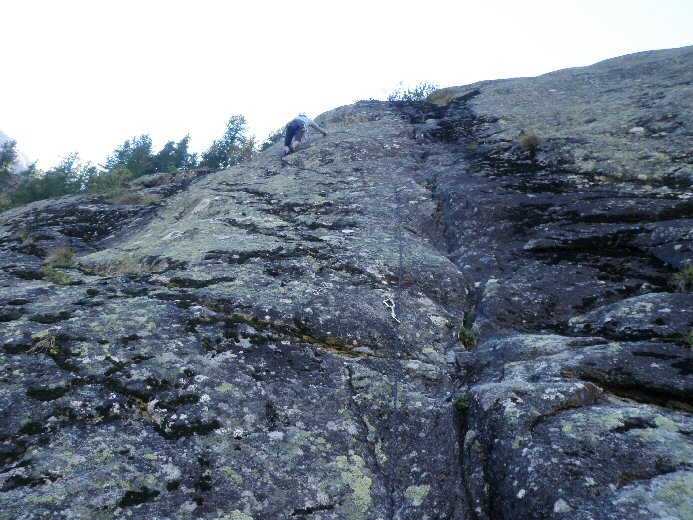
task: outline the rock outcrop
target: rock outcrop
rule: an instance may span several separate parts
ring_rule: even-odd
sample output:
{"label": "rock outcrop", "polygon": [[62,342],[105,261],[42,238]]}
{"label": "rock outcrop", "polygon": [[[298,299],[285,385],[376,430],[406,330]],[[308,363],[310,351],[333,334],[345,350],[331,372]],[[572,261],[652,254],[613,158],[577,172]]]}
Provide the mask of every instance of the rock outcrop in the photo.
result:
{"label": "rock outcrop", "polygon": [[[673,280],[692,260],[693,225],[691,127],[693,48],[639,54],[536,78],[488,82],[446,90],[430,103],[364,101],[322,114],[317,122],[331,132],[327,138],[309,138],[301,151],[281,160],[279,144],[250,162],[221,172],[192,172],[139,179],[132,191],[162,200],[154,206],[110,205],[98,197],[79,196],[38,203],[2,214],[0,224],[0,404],[4,420],[0,426],[0,518],[383,519],[391,517],[402,519],[609,519],[690,518],[693,514],[693,352],[682,338],[693,329],[693,296]],[[44,265],[61,246],[77,253],[71,266]],[[393,388],[397,389],[398,414],[393,422]],[[397,302],[396,316],[384,302]]]}

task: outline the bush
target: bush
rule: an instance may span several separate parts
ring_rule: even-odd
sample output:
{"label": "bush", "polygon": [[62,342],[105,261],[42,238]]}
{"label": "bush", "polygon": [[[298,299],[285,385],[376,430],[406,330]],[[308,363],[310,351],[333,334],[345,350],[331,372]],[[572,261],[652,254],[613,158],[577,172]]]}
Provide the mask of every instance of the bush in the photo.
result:
{"label": "bush", "polygon": [[403,84],[401,81],[396,88],[387,95],[387,101],[427,101],[428,96],[439,88],[438,86],[427,82],[422,82],[415,86],[408,88],[404,88]]}
{"label": "bush", "polygon": [[74,252],[70,248],[65,246],[61,246],[49,252],[49,253],[45,260],[45,264],[52,267],[67,267],[71,266],[74,258]]}
{"label": "bush", "polygon": [[11,196],[13,207],[44,199],[77,193],[84,189],[98,173],[97,168],[89,162],[83,163],[79,158],[79,154],[72,153],[62,159],[59,165],[45,172],[34,169],[30,169],[23,183],[15,189]]}
{"label": "bush", "polygon": [[274,144],[274,143],[279,142],[283,139],[285,130],[282,128],[280,128],[271,133],[261,145],[260,144],[259,150],[260,152],[265,150]]}
{"label": "bush", "polygon": [[66,285],[71,284],[72,280],[69,275],[62,272],[55,270],[52,266],[48,265],[43,268],[44,280],[60,285]]}
{"label": "bush", "polygon": [[29,353],[40,352],[53,356],[57,356],[59,353],[59,348],[56,344],[56,336],[45,333],[38,333],[32,337],[33,345],[28,351]]}
{"label": "bush", "polygon": [[466,411],[470,405],[470,401],[469,394],[465,393],[466,394],[461,394],[456,396],[453,402],[456,409],[460,412]]}
{"label": "bush", "polygon": [[676,274],[674,278],[674,282],[679,290],[683,292],[693,289],[693,265],[689,265],[684,267]]}
{"label": "bush", "polygon": [[107,172],[102,173],[92,178],[87,188],[91,193],[107,193],[111,194],[123,189],[133,177],[132,172],[123,166],[118,166]]}
{"label": "bush", "polygon": [[160,151],[152,157],[151,161],[153,165],[154,172],[169,173],[195,168],[198,162],[197,158],[197,154],[189,154],[188,149],[191,136],[187,135],[177,143],[173,141],[168,141]]}
{"label": "bush", "polygon": [[686,333],[681,336],[681,339],[688,347],[693,349],[693,328]]}
{"label": "bush", "polygon": [[466,348],[470,348],[474,346],[477,341],[477,337],[475,331],[462,325],[458,330],[457,334],[457,338],[459,342],[463,344]]}
{"label": "bush", "polygon": [[541,143],[540,137],[535,133],[531,132],[527,133],[522,129],[519,134],[517,139],[523,149],[531,153],[534,154]]}
{"label": "bush", "polygon": [[200,166],[211,168],[217,170],[228,168],[250,158],[252,154],[255,142],[253,137],[246,136],[246,121],[244,116],[240,115],[232,115],[228,121],[224,135],[219,139],[214,141],[208,150],[202,153]]}

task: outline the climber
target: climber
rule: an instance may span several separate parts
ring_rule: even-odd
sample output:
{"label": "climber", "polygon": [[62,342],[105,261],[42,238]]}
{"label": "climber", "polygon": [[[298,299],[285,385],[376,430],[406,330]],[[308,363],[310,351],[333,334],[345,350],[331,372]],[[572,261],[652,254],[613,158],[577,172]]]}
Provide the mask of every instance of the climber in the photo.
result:
{"label": "climber", "polygon": [[296,151],[299,147],[302,139],[308,127],[313,127],[324,135],[322,136],[327,136],[327,132],[319,126],[311,119],[307,117],[305,113],[300,113],[299,115],[287,124],[284,143],[284,155],[287,155]]}

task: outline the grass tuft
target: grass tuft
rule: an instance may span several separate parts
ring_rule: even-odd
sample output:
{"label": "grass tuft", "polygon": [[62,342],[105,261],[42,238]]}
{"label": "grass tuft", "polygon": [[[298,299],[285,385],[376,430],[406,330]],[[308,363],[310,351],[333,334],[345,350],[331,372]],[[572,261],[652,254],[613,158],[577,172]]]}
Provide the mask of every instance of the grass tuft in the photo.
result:
{"label": "grass tuft", "polygon": [[455,87],[449,87],[436,90],[429,94],[426,100],[429,103],[431,103],[441,107],[448,105],[452,101],[460,96],[464,95],[464,91],[461,90]]}
{"label": "grass tuft", "polygon": [[541,139],[536,133],[532,132],[527,133],[523,130],[521,130],[517,138],[517,140],[522,148],[530,153],[534,153],[537,149],[541,143]]}
{"label": "grass tuft", "polygon": [[456,409],[460,412],[464,412],[469,408],[470,404],[470,398],[468,393],[464,393],[456,396],[453,402]]}
{"label": "grass tuft", "polygon": [[135,258],[131,256],[123,256],[97,265],[91,270],[96,274],[100,276],[111,276],[123,274],[135,274],[149,270],[144,266]]}
{"label": "grass tuft", "polygon": [[155,205],[160,203],[161,199],[159,196],[151,194],[143,194],[136,192],[116,192],[107,197],[107,202],[118,205]]}
{"label": "grass tuft", "polygon": [[45,264],[52,267],[69,267],[72,265],[74,257],[74,252],[70,248],[65,246],[61,246],[50,251],[48,255],[45,260]]}
{"label": "grass tuft", "polygon": [[34,238],[29,227],[23,227],[17,230],[17,234],[19,237],[23,246],[28,246],[33,244]]}
{"label": "grass tuft", "polygon": [[462,325],[457,332],[457,340],[461,343],[467,348],[471,348],[476,344],[477,340],[477,336],[475,331]]}
{"label": "grass tuft", "polygon": [[690,329],[689,331],[681,336],[681,339],[685,345],[686,344],[689,348],[693,349],[693,329]]}
{"label": "grass tuft", "polygon": [[689,265],[682,268],[674,277],[674,282],[679,290],[683,292],[688,291],[693,289],[693,265]]}
{"label": "grass tuft", "polygon": [[34,343],[32,347],[28,350],[29,353],[42,352],[56,357],[59,353],[59,348],[56,344],[56,336],[52,335],[42,335],[34,338]]}

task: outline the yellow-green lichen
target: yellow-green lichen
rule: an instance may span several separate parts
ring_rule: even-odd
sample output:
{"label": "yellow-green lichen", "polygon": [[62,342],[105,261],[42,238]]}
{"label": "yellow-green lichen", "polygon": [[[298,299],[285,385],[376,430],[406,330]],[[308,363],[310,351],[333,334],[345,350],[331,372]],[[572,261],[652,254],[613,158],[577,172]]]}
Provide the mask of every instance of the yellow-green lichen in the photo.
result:
{"label": "yellow-green lichen", "polygon": [[231,481],[238,485],[243,484],[244,480],[242,476],[239,474],[232,468],[228,466],[222,466],[219,470],[225,474]]}
{"label": "yellow-green lichen", "polygon": [[619,342],[612,342],[608,344],[608,349],[612,351],[618,351],[622,349],[622,344]]}
{"label": "yellow-green lichen", "polygon": [[412,502],[412,506],[417,507],[421,505],[428,494],[430,490],[430,485],[420,485],[418,486],[409,486],[405,491],[405,497]]}
{"label": "yellow-green lichen", "polygon": [[104,445],[102,445],[94,452],[93,459],[100,463],[104,463],[108,461],[114,457],[114,453],[110,449],[110,448]]}
{"label": "yellow-green lichen", "polygon": [[27,496],[27,500],[31,503],[35,505],[45,505],[50,504],[59,505],[63,503],[66,497],[48,494],[44,495],[31,494]]}
{"label": "yellow-green lichen", "polygon": [[367,427],[368,431],[367,439],[370,443],[374,445],[375,452],[378,463],[382,465],[386,464],[388,459],[383,449],[382,443],[379,439],[377,435],[377,431],[375,427],[369,422],[368,418],[364,417],[364,421]]}
{"label": "yellow-green lichen", "polygon": [[613,412],[615,413],[605,415],[598,418],[598,422],[608,430],[612,430],[624,426],[624,415],[620,412]]}
{"label": "yellow-green lichen", "polygon": [[657,426],[666,430],[677,432],[679,431],[678,425],[672,420],[668,418],[658,414],[654,421]]}
{"label": "yellow-green lichen", "polygon": [[520,436],[516,436],[512,444],[512,448],[514,449],[518,449],[526,439],[525,437]]}
{"label": "yellow-green lichen", "polygon": [[235,510],[228,514],[216,518],[215,520],[253,520],[253,517],[245,514],[239,510]]}
{"label": "yellow-green lichen", "polygon": [[654,491],[654,497],[676,507],[677,512],[680,518],[693,518],[693,474],[688,473],[683,475],[675,477],[671,482]]}
{"label": "yellow-green lichen", "polygon": [[348,518],[355,520],[366,519],[365,514],[370,508],[372,504],[372,498],[370,492],[372,479],[364,474],[365,462],[362,457],[355,455],[348,456],[337,456],[335,464],[339,470],[342,482],[350,488],[352,493],[349,499],[354,507],[353,513]]}
{"label": "yellow-green lichen", "polygon": [[223,394],[228,393],[232,393],[237,394],[238,392],[237,388],[233,385],[227,382],[225,382],[215,387],[216,391]]}

